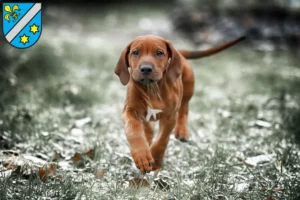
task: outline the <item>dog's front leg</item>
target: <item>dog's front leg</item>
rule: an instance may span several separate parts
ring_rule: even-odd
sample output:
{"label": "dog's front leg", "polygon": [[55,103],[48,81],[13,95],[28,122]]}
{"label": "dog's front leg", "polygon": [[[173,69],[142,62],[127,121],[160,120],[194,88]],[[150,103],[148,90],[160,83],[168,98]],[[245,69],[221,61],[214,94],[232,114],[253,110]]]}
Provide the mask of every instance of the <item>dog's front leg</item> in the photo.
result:
{"label": "dog's front leg", "polygon": [[161,168],[162,161],[169,141],[170,135],[175,125],[176,121],[176,115],[174,116],[165,117],[161,119],[160,118],[159,127],[159,133],[156,141],[154,142],[153,143],[150,148],[151,149],[151,153],[154,159],[155,163],[154,167],[153,165],[153,170],[155,170]]}
{"label": "dog's front leg", "polygon": [[125,111],[123,115],[123,119],[125,126],[125,130],[126,136],[130,146],[130,151],[136,166],[139,168],[142,173],[151,171],[152,169],[152,165],[154,164],[154,160],[151,154],[149,146],[146,137],[144,133],[142,122],[141,122],[134,117],[134,114],[129,111]]}

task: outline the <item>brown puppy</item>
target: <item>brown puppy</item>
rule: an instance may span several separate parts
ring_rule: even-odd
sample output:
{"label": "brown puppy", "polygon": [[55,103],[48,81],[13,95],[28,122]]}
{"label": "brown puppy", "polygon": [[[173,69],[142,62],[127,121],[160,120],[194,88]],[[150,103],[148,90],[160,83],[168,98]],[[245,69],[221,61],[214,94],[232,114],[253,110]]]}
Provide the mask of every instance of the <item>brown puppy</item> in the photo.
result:
{"label": "brown puppy", "polygon": [[[187,128],[188,108],[188,104],[194,92],[194,73],[185,58],[192,59],[199,58],[211,55],[227,48],[245,39],[245,36],[215,48],[204,51],[189,52],[184,50],[177,51],[170,42],[160,37],[147,35],[138,37],[134,40],[124,49],[116,66],[115,71],[123,85],[128,84],[126,100],[122,118],[124,122],[126,135],[134,162],[141,172],[147,172],[161,168],[162,160],[168,143],[170,135],[175,126],[175,137],[183,142],[189,140],[189,133]],[[159,120],[159,132],[156,141],[152,142],[153,136],[153,127],[151,121]]]}

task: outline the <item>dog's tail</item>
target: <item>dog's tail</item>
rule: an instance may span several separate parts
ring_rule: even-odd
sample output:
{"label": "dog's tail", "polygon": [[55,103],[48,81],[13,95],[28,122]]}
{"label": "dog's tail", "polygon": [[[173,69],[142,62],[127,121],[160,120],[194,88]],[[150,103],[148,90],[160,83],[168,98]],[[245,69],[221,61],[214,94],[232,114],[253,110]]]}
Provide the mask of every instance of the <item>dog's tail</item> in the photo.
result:
{"label": "dog's tail", "polygon": [[246,39],[246,36],[243,36],[231,41],[217,47],[212,48],[207,50],[199,51],[192,51],[182,50],[178,50],[185,58],[190,59],[196,59],[209,56],[215,54],[232,46]]}

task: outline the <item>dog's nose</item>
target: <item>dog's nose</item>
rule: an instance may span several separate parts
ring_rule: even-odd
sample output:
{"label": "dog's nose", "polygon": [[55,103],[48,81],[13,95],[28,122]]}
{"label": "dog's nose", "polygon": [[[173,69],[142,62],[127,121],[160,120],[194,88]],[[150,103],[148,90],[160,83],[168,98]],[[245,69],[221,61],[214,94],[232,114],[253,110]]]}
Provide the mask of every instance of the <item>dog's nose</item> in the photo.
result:
{"label": "dog's nose", "polygon": [[152,71],[152,66],[150,65],[141,65],[140,70],[143,74],[150,74]]}

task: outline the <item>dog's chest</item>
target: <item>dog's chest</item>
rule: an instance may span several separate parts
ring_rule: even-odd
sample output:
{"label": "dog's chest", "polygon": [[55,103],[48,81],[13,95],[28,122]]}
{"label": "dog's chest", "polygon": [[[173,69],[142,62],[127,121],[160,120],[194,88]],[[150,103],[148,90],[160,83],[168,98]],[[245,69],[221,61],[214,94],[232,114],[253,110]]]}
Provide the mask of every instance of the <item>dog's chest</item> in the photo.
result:
{"label": "dog's chest", "polygon": [[163,99],[159,101],[156,100],[152,101],[151,100],[147,102],[147,108],[145,118],[146,121],[155,121],[159,120],[164,117],[168,117],[172,115],[176,114],[180,107],[180,104],[181,102],[179,98],[176,98],[172,99]]}
{"label": "dog's chest", "polygon": [[145,100],[146,106],[146,112],[145,117],[144,115],[146,121],[155,121],[159,120],[163,118],[168,118],[172,116],[176,115],[181,105],[183,88],[181,83],[180,80],[174,84],[170,86],[166,83],[165,85],[160,87],[160,91],[159,94],[148,93],[146,101]]}

